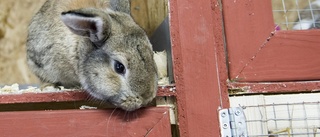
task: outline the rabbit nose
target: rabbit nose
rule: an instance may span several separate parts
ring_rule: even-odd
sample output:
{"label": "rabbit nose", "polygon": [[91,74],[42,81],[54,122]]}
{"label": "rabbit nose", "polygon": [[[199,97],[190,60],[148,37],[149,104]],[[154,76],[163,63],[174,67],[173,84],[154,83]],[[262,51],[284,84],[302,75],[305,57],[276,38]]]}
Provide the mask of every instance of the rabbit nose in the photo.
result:
{"label": "rabbit nose", "polygon": [[140,97],[137,97],[131,96],[129,97],[128,97],[124,100],[123,101],[120,105],[121,108],[128,111],[132,111],[138,109],[142,106],[142,101]]}

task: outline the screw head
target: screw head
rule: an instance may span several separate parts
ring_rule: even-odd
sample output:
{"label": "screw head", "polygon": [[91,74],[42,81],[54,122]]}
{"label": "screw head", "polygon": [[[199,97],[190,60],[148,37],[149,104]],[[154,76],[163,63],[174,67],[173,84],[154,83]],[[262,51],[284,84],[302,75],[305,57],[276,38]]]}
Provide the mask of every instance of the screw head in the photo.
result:
{"label": "screw head", "polygon": [[226,112],[222,112],[221,115],[221,117],[225,117],[226,116]]}
{"label": "screw head", "polygon": [[228,124],[227,123],[223,123],[223,128],[226,129],[228,128]]}
{"label": "screw head", "polygon": [[242,113],[241,112],[240,110],[236,110],[235,115],[238,116]]}

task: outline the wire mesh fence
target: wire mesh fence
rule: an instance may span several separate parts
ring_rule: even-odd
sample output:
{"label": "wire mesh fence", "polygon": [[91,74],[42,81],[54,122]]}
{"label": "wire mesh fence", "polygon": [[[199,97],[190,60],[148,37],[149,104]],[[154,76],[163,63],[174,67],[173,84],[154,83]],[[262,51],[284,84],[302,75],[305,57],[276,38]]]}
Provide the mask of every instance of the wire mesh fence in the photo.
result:
{"label": "wire mesh fence", "polygon": [[[303,103],[269,104],[265,105],[249,106],[245,106],[246,110],[251,109],[258,110],[260,117],[255,118],[247,117],[247,121],[249,136],[256,137],[260,136],[277,137],[311,137],[320,136],[320,102],[301,102]],[[258,134],[257,131],[262,131]]]}
{"label": "wire mesh fence", "polygon": [[248,135],[250,137],[320,137],[320,95],[318,92],[317,94],[301,95],[303,94],[289,95],[255,96],[231,97],[231,106],[241,106],[244,110],[246,120]]}
{"label": "wire mesh fence", "polygon": [[272,0],[273,12],[275,24],[279,26],[282,30],[299,30],[316,29],[320,28],[320,0]]}

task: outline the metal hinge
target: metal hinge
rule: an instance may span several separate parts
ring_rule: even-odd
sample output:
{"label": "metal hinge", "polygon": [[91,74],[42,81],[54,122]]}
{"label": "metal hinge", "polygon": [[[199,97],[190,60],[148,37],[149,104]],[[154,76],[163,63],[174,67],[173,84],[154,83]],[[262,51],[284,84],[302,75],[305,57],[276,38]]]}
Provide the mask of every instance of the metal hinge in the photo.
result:
{"label": "metal hinge", "polygon": [[232,107],[234,108],[225,109],[221,109],[219,112],[219,119],[220,123],[221,137],[246,137],[248,136],[246,124],[246,119],[242,108],[240,107]]}

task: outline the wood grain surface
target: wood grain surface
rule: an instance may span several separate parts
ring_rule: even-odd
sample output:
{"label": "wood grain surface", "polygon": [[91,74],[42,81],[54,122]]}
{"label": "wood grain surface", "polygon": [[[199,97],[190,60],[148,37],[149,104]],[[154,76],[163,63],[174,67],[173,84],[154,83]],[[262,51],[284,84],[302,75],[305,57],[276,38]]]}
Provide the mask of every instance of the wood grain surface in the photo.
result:
{"label": "wood grain surface", "polygon": [[26,137],[30,136],[35,137],[101,137],[140,137],[144,136],[149,137],[171,137],[171,129],[169,119],[169,113],[167,108],[149,108],[147,109],[143,109],[133,112],[127,112],[120,110],[65,110],[43,111],[8,112],[4,112],[0,113],[0,131],[2,137],[19,137],[23,136]]}
{"label": "wood grain surface", "polygon": [[[82,90],[79,90],[75,89],[75,90],[66,91],[52,92],[32,92],[20,94],[4,94],[0,95],[0,104],[6,104],[25,103],[34,103],[53,102],[58,102],[77,101],[83,101],[92,99],[89,94]],[[174,84],[170,86],[162,86],[158,87],[157,96],[176,96],[175,88]]]}
{"label": "wood grain surface", "polygon": [[254,82],[255,81],[265,82],[272,81],[300,81],[320,79],[320,54],[317,53],[320,51],[319,40],[320,30],[298,31],[275,31],[272,13],[272,8],[270,0],[265,0],[253,1],[247,0],[233,2],[235,1],[224,0],[223,3],[227,45],[229,73],[232,81]]}
{"label": "wood grain surface", "polygon": [[210,137],[219,136],[219,123],[217,110],[222,107],[228,107],[228,95],[225,83],[227,77],[223,39],[221,5],[218,0],[204,0],[198,1],[172,0],[170,3],[170,26],[173,56],[174,76],[176,86],[178,111],[178,119],[180,134],[183,137]]}

